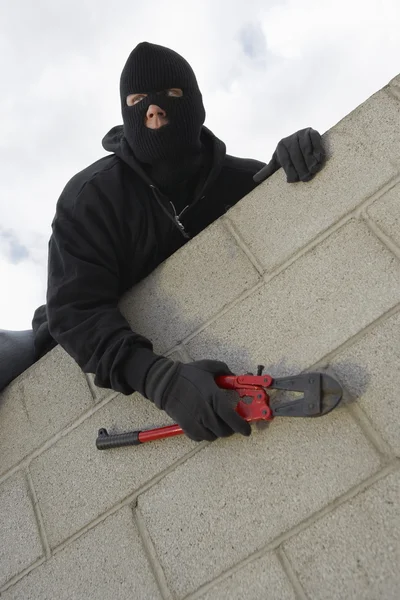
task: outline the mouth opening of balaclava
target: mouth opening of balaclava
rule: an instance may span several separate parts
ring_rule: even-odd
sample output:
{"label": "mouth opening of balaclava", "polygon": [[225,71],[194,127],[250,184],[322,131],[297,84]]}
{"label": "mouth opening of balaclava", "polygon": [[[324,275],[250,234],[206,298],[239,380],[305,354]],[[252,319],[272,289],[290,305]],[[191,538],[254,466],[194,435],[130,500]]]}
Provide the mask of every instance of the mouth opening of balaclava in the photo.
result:
{"label": "mouth opening of balaclava", "polygon": [[[172,49],[142,41],[130,54],[122,72],[120,82],[121,107],[124,126],[124,135],[136,159],[143,163],[155,182],[161,186],[167,186],[191,176],[202,164],[202,147],[200,139],[201,129],[205,119],[205,112],[200,91],[193,70],[187,61]],[[155,104],[165,111],[168,123],[157,129],[146,128],[146,114],[151,104]],[[126,97],[133,93],[147,95],[132,107],[127,105]],[[167,94],[167,89],[180,88],[183,92],[183,96],[172,96]]]}

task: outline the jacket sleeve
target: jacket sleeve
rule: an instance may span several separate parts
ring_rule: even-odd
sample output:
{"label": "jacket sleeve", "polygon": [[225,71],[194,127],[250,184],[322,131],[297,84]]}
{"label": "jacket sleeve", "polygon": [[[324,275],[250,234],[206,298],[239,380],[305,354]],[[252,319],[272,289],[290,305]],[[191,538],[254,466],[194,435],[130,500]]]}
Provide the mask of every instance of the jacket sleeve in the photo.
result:
{"label": "jacket sleeve", "polygon": [[137,391],[144,395],[144,382],[148,369],[160,357],[153,353],[153,345],[148,339],[134,332],[118,308],[120,281],[120,262],[118,255],[119,249],[114,237],[118,234],[106,217],[101,218],[94,202],[83,203],[79,210],[67,210],[59,203],[57,212],[52,224],[52,235],[49,242],[47,308],[49,329],[52,336],[75,360],[84,372],[95,374],[95,384],[101,387],[109,388],[124,394],[130,394]]}

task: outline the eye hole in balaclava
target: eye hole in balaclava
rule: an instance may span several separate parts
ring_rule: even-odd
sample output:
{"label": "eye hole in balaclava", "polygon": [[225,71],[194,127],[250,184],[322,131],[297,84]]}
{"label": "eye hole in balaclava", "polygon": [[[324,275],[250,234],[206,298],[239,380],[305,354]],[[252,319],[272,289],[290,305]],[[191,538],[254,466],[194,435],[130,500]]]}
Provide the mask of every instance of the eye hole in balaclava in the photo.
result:
{"label": "eye hole in balaclava", "polygon": [[[201,150],[200,134],[205,118],[205,113],[202,98],[194,72],[188,62],[176,52],[165,47],[142,41],[130,54],[121,75],[120,84],[121,105],[125,137],[135,156],[138,160],[149,165],[156,165],[167,162],[173,169],[173,162],[178,163],[185,157],[198,155]],[[152,103],[165,110],[169,123],[158,129],[151,129],[145,126],[146,113]],[[142,100],[132,106],[127,106],[126,98],[132,93],[147,94]],[[165,91],[173,88],[181,88],[184,94],[178,97],[170,96]]]}

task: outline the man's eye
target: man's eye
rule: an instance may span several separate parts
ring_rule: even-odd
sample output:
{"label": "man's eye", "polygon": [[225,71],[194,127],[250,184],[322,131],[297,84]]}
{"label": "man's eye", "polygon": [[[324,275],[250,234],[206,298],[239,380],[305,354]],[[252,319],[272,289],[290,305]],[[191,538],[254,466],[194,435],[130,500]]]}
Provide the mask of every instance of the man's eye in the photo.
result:
{"label": "man's eye", "polygon": [[131,103],[136,104],[143,100],[146,97],[143,95],[141,96],[137,96],[133,98],[133,102]]}
{"label": "man's eye", "polygon": [[[133,95],[128,96],[126,101],[128,106],[132,106],[137,104],[141,101],[146,97],[146,94],[135,95],[131,94]],[[182,89],[178,88],[173,88],[166,90],[167,97],[168,96],[175,97],[179,97],[183,96],[183,92]],[[166,92],[158,92],[158,94],[161,94]]]}
{"label": "man's eye", "polygon": [[127,104],[128,106],[132,106],[140,102],[146,96],[144,95],[131,95],[127,97]]}
{"label": "man's eye", "polygon": [[175,96],[178,97],[183,96],[183,92],[181,89],[173,88],[175,89],[171,89],[167,90],[167,95],[171,96]]}

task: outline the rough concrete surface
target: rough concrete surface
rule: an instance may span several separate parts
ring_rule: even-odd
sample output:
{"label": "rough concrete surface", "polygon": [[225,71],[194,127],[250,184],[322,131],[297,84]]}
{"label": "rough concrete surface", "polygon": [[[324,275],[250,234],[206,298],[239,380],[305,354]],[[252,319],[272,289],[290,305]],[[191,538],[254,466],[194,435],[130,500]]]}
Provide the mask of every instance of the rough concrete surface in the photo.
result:
{"label": "rough concrete surface", "polygon": [[313,364],[357,333],[394,305],[400,302],[400,264],[362,222],[351,221],[329,237],[255,292],[192,339],[187,345],[190,355],[195,359],[214,357],[227,363],[234,372],[252,371],[259,362],[271,368],[275,376],[297,372]]}
{"label": "rough concrete surface", "polygon": [[197,444],[183,435],[134,447],[100,451],[94,445],[100,427],[116,433],[171,424],[169,417],[137,393],[127,397],[95,386],[93,375],[84,375],[74,361],[58,346],[0,393],[0,592],[2,600],[90,599],[207,600],[275,598],[281,600],[392,600],[400,598],[399,474],[400,304],[400,92],[400,74],[322,136],[328,159],[322,171],[307,183],[288,184],[281,169],[180,250],[120,299],[120,307],[134,330],[150,337],[156,351],[185,362],[202,358],[221,359],[237,374],[255,371],[260,363],[273,378],[329,366],[344,386],[346,403],[322,419],[277,418],[267,426],[254,425],[250,439],[237,435],[209,444]]}
{"label": "rough concrete surface", "polygon": [[71,423],[93,405],[93,398],[85,377],[75,362],[61,347],[57,346],[53,351],[44,357],[13,382],[0,396],[0,405],[2,426],[0,438],[0,474]]}
{"label": "rough concrete surface", "polygon": [[18,473],[0,485],[0,586],[12,577],[28,567],[42,556],[43,550],[33,509],[29,496],[27,483],[23,473]]}
{"label": "rough concrete surface", "polygon": [[[124,297],[121,303],[121,310],[133,328],[152,340],[156,352],[166,352],[211,317],[218,313],[225,305],[234,300],[244,291],[256,284],[259,278],[258,273],[234,239],[218,220],[201,233],[188,245],[182,248],[161,265],[143,282],[136,286],[135,290]],[[234,266],[235,280],[231,278],[232,264]]]}
{"label": "rough concrete surface", "polygon": [[199,597],[199,600],[214,600],[216,597],[219,600],[259,600],[263,598],[285,600],[296,600],[296,595],[278,559],[274,553],[270,552],[264,556],[246,565],[218,583],[207,592]]}
{"label": "rough concrete surface", "polygon": [[349,115],[349,119],[352,125],[360,129],[365,138],[366,143],[375,157],[383,157],[398,169],[400,165],[400,139],[399,134],[400,112],[400,103],[385,90],[375,94],[367,101]]}
{"label": "rough concrete surface", "polygon": [[400,75],[398,75],[389,82],[389,93],[393,94],[399,101],[400,99]]}
{"label": "rough concrete surface", "polygon": [[332,362],[332,366],[350,393],[358,399],[358,403],[382,437],[392,448],[394,453],[400,457],[400,312],[384,321],[349,348],[336,356]]}
{"label": "rough concrete surface", "polygon": [[397,472],[388,476],[312,525],[284,545],[285,550],[309,598],[336,600],[347,598],[354,600],[397,600],[400,596],[400,474]]}
{"label": "rough concrete surface", "polygon": [[386,235],[390,237],[400,248],[400,184],[398,184],[374,203],[368,210],[368,215],[373,219]]}
{"label": "rough concrete surface", "polygon": [[181,598],[256,551],[372,474],[379,468],[379,459],[358,428],[343,409],[318,420],[277,419],[265,431],[255,431],[250,439],[237,436],[231,439],[215,442],[200,452],[139,497],[139,506],[151,536],[171,589]]}
{"label": "rough concrete surface", "polygon": [[129,447],[106,451],[97,450],[95,443],[99,428],[105,427],[110,433],[116,433],[171,424],[171,420],[167,416],[138,394],[127,397],[119,395],[76,428],[31,462],[30,469],[33,482],[36,489],[50,545],[55,547],[64,539],[88,524],[106,510],[110,508],[195,447],[195,443],[185,437],[156,442],[138,447]]}
{"label": "rough concrete surface", "polygon": [[62,550],[15,585],[1,595],[2,600],[101,600],[132,600],[132,598],[148,598],[152,600],[162,600],[154,579],[129,508],[124,508],[104,521]]}

